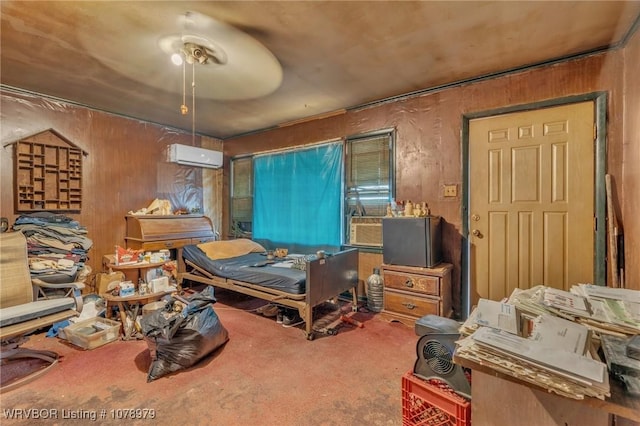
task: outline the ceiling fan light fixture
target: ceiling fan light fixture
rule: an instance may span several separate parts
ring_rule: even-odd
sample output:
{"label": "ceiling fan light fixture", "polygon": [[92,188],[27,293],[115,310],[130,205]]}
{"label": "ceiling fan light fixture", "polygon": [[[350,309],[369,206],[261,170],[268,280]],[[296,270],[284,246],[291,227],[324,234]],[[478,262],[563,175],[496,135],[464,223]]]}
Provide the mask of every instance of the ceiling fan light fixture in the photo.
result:
{"label": "ceiling fan light fixture", "polygon": [[[215,49],[209,46],[206,46],[186,41],[180,49],[180,52],[185,59],[187,63],[191,64],[198,63],[203,65],[213,63],[217,65],[223,65],[227,63],[227,57],[222,49]],[[208,43],[212,45],[214,43]]]}
{"label": "ceiling fan light fixture", "polygon": [[178,53],[175,53],[171,55],[171,59],[172,63],[178,66],[182,65],[184,61],[182,55]]}
{"label": "ceiling fan light fixture", "polygon": [[[198,75],[198,79],[204,82],[215,81],[216,84],[202,84],[199,90],[199,97],[218,100],[242,100],[253,99],[268,95],[274,91],[281,85],[283,76],[282,68],[276,57],[261,43],[246,33],[213,18],[194,12],[189,12],[183,16],[185,21],[181,32],[164,35],[157,40],[157,45],[167,57],[180,56],[183,62],[173,62],[179,66],[192,65]],[[136,78],[146,84],[153,82],[155,87],[166,88],[166,82],[148,80],[149,75],[140,70]]]}
{"label": "ceiling fan light fixture", "polygon": [[205,47],[196,44],[190,43],[186,43],[185,48],[188,52],[190,57],[195,61],[201,64],[205,64],[209,58]]}

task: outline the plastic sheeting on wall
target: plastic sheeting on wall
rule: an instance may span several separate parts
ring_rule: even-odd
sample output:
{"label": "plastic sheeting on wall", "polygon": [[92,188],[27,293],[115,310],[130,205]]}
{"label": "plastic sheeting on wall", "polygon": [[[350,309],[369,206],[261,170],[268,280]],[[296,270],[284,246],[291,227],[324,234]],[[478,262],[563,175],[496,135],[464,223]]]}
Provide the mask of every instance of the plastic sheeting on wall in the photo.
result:
{"label": "plastic sheeting on wall", "polygon": [[2,145],[0,152],[0,170],[2,178],[0,188],[0,213],[12,224],[17,216],[14,204],[14,142],[52,128],[88,154],[82,160],[82,207],[80,212],[69,212],[70,216],[84,224],[94,242],[94,248],[90,256],[91,267],[95,270],[100,270],[102,255],[113,252],[114,245],[125,245],[126,227],[125,216],[130,211],[136,211],[148,206],[155,198],[167,199],[171,202],[173,211],[180,209],[203,212],[203,173],[201,169],[166,162],[166,147],[170,144],[200,145],[202,137],[175,129],[120,116],[48,98],[3,87],[0,92],[0,138]]}
{"label": "plastic sheeting on wall", "polygon": [[[177,130],[121,117],[55,100],[29,94],[3,91],[1,112],[2,124],[0,136],[2,144],[2,164],[4,171],[13,169],[12,143],[31,135],[53,128],[88,154],[85,158],[83,186],[90,191],[83,191],[84,196],[90,198],[83,204],[89,207],[93,182],[102,189],[103,196],[113,191],[117,194],[113,207],[121,210],[121,214],[146,207],[154,198],[170,199],[173,209],[197,210],[201,212],[203,208],[202,185],[202,171],[197,168],[169,164],[165,160],[165,147],[172,143],[193,144],[192,136]],[[10,201],[11,196],[5,197],[3,188],[3,204]],[[3,173],[3,181],[11,176]]]}

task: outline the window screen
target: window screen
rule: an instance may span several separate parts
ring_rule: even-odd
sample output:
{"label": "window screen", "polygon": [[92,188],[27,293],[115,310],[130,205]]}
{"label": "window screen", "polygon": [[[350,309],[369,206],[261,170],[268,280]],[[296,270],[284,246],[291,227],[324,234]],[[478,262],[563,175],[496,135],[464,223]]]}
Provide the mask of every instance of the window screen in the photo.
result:
{"label": "window screen", "polygon": [[394,139],[392,130],[379,133],[347,138],[346,175],[346,200],[347,216],[384,216],[388,204],[393,196],[393,145]]}

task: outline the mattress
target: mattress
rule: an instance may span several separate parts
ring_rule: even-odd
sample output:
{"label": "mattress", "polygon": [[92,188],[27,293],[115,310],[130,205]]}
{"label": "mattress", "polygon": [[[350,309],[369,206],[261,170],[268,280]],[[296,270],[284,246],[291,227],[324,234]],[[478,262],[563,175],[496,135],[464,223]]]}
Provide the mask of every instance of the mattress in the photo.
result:
{"label": "mattress", "polygon": [[304,294],[306,290],[305,284],[306,278],[306,272],[299,269],[284,267],[287,263],[277,262],[271,264],[267,262],[266,253],[251,253],[226,259],[211,260],[196,244],[183,247],[183,258],[191,262],[210,273],[223,278],[227,278],[293,294]]}

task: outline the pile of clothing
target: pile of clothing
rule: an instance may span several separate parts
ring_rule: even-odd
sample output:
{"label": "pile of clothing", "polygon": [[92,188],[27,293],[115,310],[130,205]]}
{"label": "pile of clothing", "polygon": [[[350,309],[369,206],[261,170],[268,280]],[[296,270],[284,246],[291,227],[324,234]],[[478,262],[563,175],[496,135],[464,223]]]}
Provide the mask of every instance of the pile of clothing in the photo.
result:
{"label": "pile of clothing", "polygon": [[80,280],[80,275],[88,276],[88,265],[84,265],[88,258],[88,252],[94,243],[87,236],[87,230],[77,221],[64,215],[50,212],[37,212],[19,216],[12,227],[14,231],[22,232],[27,240],[30,271],[32,278],[37,278],[50,283],[66,283]]}

